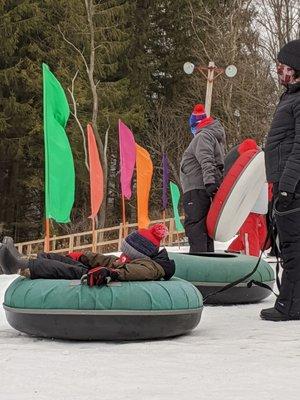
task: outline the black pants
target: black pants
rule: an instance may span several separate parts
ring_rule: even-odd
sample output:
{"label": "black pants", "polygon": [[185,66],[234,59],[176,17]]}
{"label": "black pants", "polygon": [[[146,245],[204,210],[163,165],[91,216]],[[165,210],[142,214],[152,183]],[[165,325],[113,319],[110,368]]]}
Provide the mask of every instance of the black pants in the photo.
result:
{"label": "black pants", "polygon": [[88,267],[83,264],[68,257],[53,253],[39,253],[37,259],[31,259],[28,266],[30,271],[31,279],[36,279],[40,278],[47,279],[80,279],[83,275],[87,273]]}
{"label": "black pants", "polygon": [[274,307],[284,314],[291,316],[300,316],[300,194],[296,193],[296,198],[290,203],[288,207],[284,208],[279,205],[276,200],[278,196],[275,196],[275,215],[279,238],[281,254],[283,262],[283,271],[279,296]]}
{"label": "black pants", "polygon": [[209,252],[214,252],[214,245],[213,240],[208,236],[206,226],[206,218],[211,204],[211,200],[208,196],[205,189],[197,189],[184,193],[183,198],[183,202],[185,215],[185,219],[184,224],[186,236],[188,237],[190,248],[190,253]]}

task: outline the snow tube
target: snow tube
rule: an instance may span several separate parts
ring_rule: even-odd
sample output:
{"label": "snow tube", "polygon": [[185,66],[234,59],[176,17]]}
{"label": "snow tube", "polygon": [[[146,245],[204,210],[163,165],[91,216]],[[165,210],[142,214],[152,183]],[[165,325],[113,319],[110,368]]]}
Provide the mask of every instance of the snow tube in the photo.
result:
{"label": "snow tube", "polygon": [[[259,259],[255,257],[230,253],[200,253],[196,255],[177,253],[169,253],[169,257],[175,261],[176,267],[175,276],[193,283],[197,287],[204,297],[209,294],[216,291],[224,286],[237,280],[251,272]],[[258,270],[247,280],[228,290],[208,298],[205,304],[234,304],[253,303],[258,302],[269,296],[272,292],[267,289],[254,285],[248,288],[246,283],[251,280],[255,280],[266,284],[273,288],[275,281],[274,271],[268,263],[261,259]]]}
{"label": "snow tube", "polygon": [[6,291],[3,305],[9,324],[15,329],[30,335],[52,338],[79,340],[128,340],[149,339],[170,337],[184,334],[195,328],[200,321],[203,305],[202,296],[192,284],[183,280],[176,278],[166,281],[132,282],[114,282],[108,285],[90,288],[86,285],[81,285],[79,281],[38,279],[32,280],[19,277],[13,281]]}
{"label": "snow tube", "polygon": [[257,200],[252,209],[251,212],[254,213],[265,215],[268,213],[268,202],[269,204],[268,195],[268,183],[265,183],[262,187],[261,191],[257,199]]}
{"label": "snow tube", "polygon": [[264,156],[264,152],[260,150],[250,150],[240,155],[225,177],[211,205],[207,218],[207,226],[208,234],[214,239],[221,242],[226,242],[234,237],[251,211],[260,193],[262,188],[266,181]]}

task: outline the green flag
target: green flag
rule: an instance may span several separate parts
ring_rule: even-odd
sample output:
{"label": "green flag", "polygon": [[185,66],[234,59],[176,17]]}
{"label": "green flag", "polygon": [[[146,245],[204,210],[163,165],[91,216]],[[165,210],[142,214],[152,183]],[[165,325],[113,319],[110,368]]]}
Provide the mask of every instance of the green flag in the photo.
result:
{"label": "green flag", "polygon": [[175,222],[175,226],[177,231],[184,231],[184,228],[180,220],[179,212],[178,210],[178,206],[180,199],[180,192],[178,187],[175,183],[171,182],[170,183],[170,187],[172,202],[174,218]]}
{"label": "green flag", "polygon": [[66,223],[70,221],[70,213],[74,202],[75,182],[74,162],[70,146],[65,130],[70,112],[66,96],[60,83],[52,73],[47,65],[43,63],[43,96],[44,118],[45,167],[45,210],[46,218],[51,218],[60,223]]}

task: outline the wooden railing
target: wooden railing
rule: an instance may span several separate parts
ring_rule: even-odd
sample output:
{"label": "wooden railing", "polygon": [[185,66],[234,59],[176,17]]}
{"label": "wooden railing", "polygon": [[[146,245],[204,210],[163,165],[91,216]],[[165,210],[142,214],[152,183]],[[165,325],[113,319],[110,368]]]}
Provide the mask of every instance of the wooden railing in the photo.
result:
{"label": "wooden railing", "polygon": [[[92,231],[83,232],[61,236],[54,236],[50,238],[50,252],[59,253],[65,253],[73,251],[88,250],[94,249],[97,252],[106,253],[119,251],[124,234],[123,224],[120,225],[96,230],[94,236]],[[168,218],[164,220],[157,220],[151,221],[150,226],[156,223],[164,222],[169,227],[169,234],[165,239],[163,244],[167,246],[185,244],[185,236],[184,232],[178,232],[175,228],[175,223],[173,218]],[[34,255],[44,250],[44,239],[39,239],[39,240],[17,243],[16,245],[20,253],[27,255]],[[126,234],[127,234],[136,229],[138,224],[134,223],[132,224],[126,224],[125,229]]]}

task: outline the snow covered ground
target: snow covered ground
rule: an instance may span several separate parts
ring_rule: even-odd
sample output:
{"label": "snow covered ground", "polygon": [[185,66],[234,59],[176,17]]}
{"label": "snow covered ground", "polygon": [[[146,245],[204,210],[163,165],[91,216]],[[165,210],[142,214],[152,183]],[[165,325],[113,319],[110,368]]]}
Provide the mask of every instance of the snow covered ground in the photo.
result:
{"label": "snow covered ground", "polygon": [[[205,307],[200,324],[191,334],[169,340],[156,341],[111,343],[107,342],[71,342],[31,338],[11,328],[6,321],[4,310],[0,307],[0,400],[75,400],[79,399],[96,400],[188,400],[192,399],[227,400],[288,400],[299,399],[300,383],[299,377],[300,367],[300,322],[273,323],[260,320],[259,315],[260,308],[271,307],[275,298],[272,296],[261,304],[223,307]],[[0,301],[2,305],[5,289],[16,276],[2,276],[0,278]]]}

